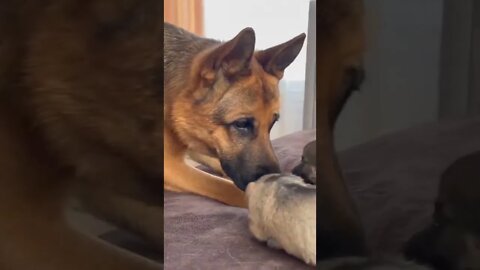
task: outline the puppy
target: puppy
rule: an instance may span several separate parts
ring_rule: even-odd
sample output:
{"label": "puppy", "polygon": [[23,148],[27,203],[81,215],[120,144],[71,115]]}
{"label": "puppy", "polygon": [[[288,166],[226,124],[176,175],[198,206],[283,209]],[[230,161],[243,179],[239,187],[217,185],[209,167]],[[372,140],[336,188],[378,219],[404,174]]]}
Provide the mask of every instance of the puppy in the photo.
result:
{"label": "puppy", "polygon": [[292,170],[292,174],[302,177],[306,182],[316,185],[316,141],[312,141],[305,145],[302,156],[300,164],[299,164]]}
{"label": "puppy", "polygon": [[281,249],[292,255],[304,260],[307,264],[316,265],[316,187],[305,183],[303,179],[297,176],[289,174],[269,174],[262,177],[257,181],[248,184],[246,191],[248,200],[249,216],[249,228],[254,237],[262,242],[266,242],[269,247]]}

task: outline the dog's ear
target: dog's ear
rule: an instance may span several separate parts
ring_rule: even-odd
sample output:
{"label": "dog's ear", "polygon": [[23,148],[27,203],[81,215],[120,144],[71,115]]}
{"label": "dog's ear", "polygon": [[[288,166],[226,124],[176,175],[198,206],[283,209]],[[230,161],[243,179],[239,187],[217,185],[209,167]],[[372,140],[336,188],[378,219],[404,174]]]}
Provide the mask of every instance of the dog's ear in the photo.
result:
{"label": "dog's ear", "polygon": [[286,68],[293,62],[300,52],[304,42],[306,35],[303,33],[296,37],[284,43],[271,48],[265,50],[259,51],[255,54],[257,60],[263,67],[265,71],[275,76],[280,79],[283,77],[283,73]]}
{"label": "dog's ear", "polygon": [[249,27],[244,29],[235,37],[231,40],[220,45],[208,54],[205,61],[203,63],[201,74],[203,78],[209,81],[214,80],[218,71],[222,70],[225,76],[232,77],[246,73],[250,71],[250,66],[254,51],[255,43],[255,34],[253,29]]}

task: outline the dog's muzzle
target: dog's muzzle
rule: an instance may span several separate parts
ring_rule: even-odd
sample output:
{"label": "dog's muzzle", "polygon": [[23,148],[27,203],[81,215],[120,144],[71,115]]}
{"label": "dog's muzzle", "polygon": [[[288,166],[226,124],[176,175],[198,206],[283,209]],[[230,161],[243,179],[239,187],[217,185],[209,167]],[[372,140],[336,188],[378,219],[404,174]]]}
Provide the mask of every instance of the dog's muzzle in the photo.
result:
{"label": "dog's muzzle", "polygon": [[263,176],[269,174],[276,173],[280,173],[280,169],[279,165],[275,163],[276,164],[261,165],[257,167],[253,170],[249,170],[241,166],[232,166],[232,164],[228,162],[222,162],[222,167],[227,175],[231,178],[236,186],[244,192],[249,183],[256,181]]}

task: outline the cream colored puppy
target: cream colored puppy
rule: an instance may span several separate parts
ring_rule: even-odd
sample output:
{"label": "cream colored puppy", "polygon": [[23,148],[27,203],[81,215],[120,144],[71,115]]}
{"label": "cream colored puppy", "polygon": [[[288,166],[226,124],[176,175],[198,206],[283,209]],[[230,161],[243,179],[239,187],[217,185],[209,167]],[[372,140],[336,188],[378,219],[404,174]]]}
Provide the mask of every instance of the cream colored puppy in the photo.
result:
{"label": "cream colored puppy", "polygon": [[249,183],[246,190],[248,200],[249,214],[249,227],[252,234],[259,240],[263,242],[267,242],[268,246],[285,250],[286,252],[303,260],[308,264],[316,265],[316,188],[314,185],[306,184],[302,178],[291,174],[269,174],[260,178],[258,181]]}

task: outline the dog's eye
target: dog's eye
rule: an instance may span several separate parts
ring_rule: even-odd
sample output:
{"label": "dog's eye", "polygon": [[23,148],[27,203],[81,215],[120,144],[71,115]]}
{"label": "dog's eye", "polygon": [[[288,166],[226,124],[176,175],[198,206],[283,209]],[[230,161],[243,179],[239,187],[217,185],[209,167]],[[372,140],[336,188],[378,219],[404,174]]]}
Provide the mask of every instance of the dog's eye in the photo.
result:
{"label": "dog's eye", "polygon": [[253,130],[254,126],[254,119],[252,118],[244,118],[236,120],[232,124],[232,126],[236,129],[243,132],[247,132]]}

